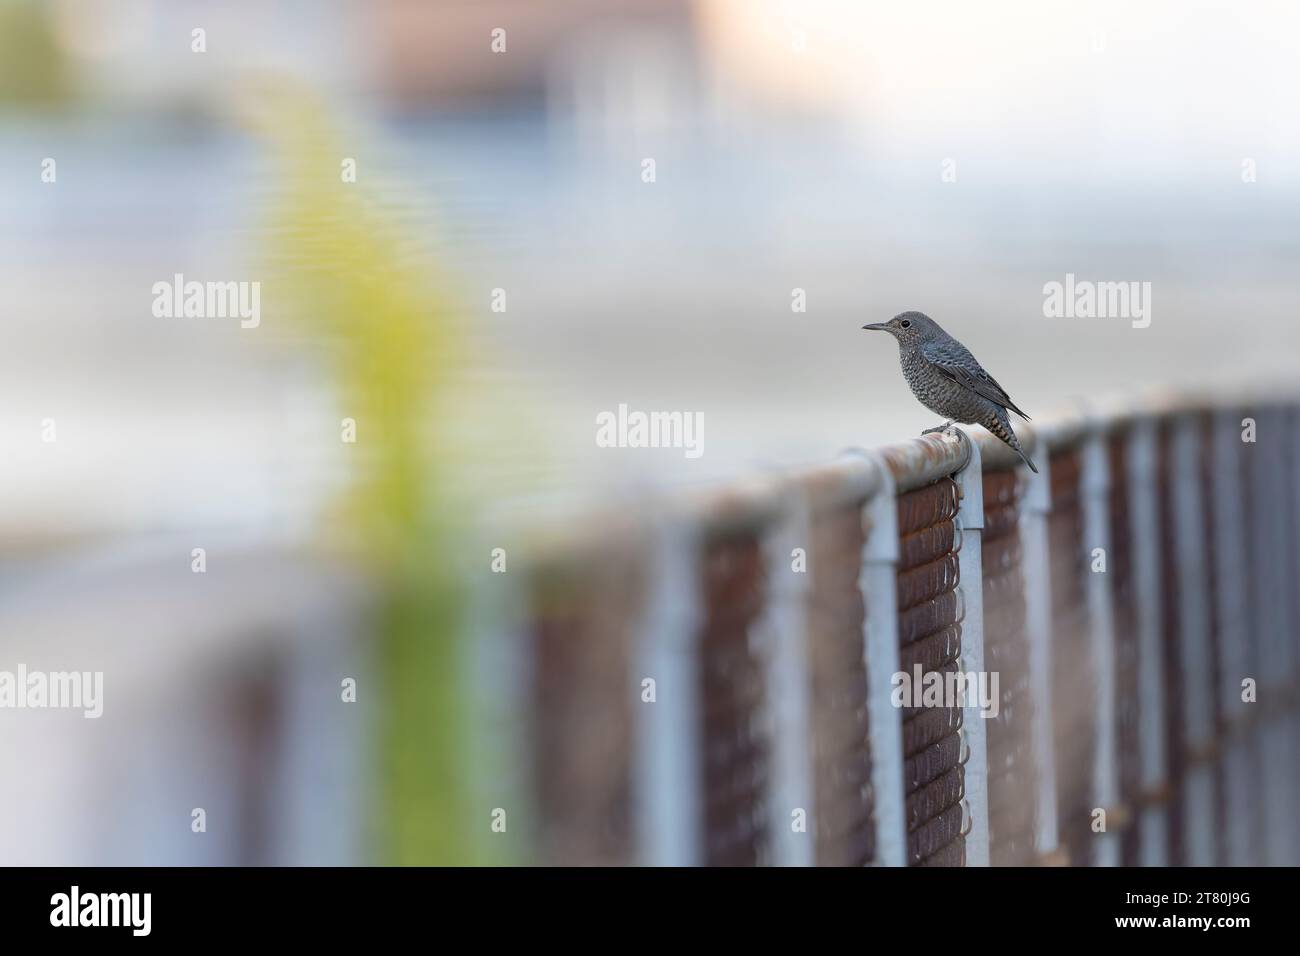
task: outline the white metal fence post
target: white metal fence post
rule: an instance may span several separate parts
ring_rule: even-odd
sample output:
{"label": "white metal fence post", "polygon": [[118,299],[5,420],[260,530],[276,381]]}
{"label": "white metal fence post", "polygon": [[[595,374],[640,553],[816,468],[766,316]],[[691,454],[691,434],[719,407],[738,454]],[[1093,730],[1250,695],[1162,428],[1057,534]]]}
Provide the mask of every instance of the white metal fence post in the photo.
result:
{"label": "white metal fence post", "polygon": [[374,695],[358,695],[356,703],[340,708],[337,697],[319,694],[321,686],[336,685],[340,674],[354,677],[360,687],[375,687],[374,660],[364,652],[371,646],[357,638],[361,631],[358,608],[329,605],[298,621],[299,629],[288,646],[284,676],[285,737],[284,756],[275,769],[274,793],[278,820],[270,835],[271,859],[281,865],[312,866],[362,865],[366,864],[364,821],[370,793],[362,783],[368,770],[367,747],[374,724]]}
{"label": "white metal fence post", "polygon": [[1022,468],[1020,473],[1026,480],[1020,524],[1029,651],[1030,684],[1034,703],[1032,742],[1037,767],[1035,848],[1040,856],[1052,855],[1058,847],[1058,817],[1054,744],[1054,723],[1052,689],[1052,649],[1050,560],[1048,526],[1050,507],[1050,457],[1044,444],[1038,457],[1039,472],[1034,474]]}
{"label": "white metal fence post", "polygon": [[879,460],[883,484],[864,505],[864,515],[870,526],[864,547],[860,585],[867,604],[864,647],[867,675],[873,788],[875,795],[878,865],[907,866],[907,839],[903,771],[902,712],[891,703],[891,678],[899,669],[897,590],[896,568],[899,556],[896,492],[893,478],[884,462]]}
{"label": "white metal fence post", "polygon": [[[785,866],[810,866],[815,864],[815,795],[812,757],[813,741],[810,707],[810,678],[806,604],[808,572],[796,573],[791,569],[791,553],[794,548],[810,549],[811,526],[808,497],[799,490],[788,491],[782,520],[776,533],[769,536],[765,544],[765,561],[772,584],[765,624],[771,641],[770,653],[765,654],[766,680],[772,694],[773,746],[769,821],[772,835],[773,864]],[[804,811],[805,830],[796,833],[792,825],[792,812],[798,808]]]}
{"label": "white metal fence post", "polygon": [[699,710],[698,629],[699,624],[698,533],[680,521],[668,520],[661,529],[653,564],[654,581],[647,605],[650,614],[633,658],[633,687],[640,688],[643,678],[655,679],[656,702],[637,704],[634,786],[639,857],[645,864],[663,866],[697,865],[703,861],[703,821]]}
{"label": "white metal fence post", "polygon": [[[494,807],[507,809],[515,854],[505,857],[512,862],[534,863],[539,846],[531,835],[538,833],[539,822],[535,805],[536,756],[528,738],[538,649],[527,633],[531,569],[521,570],[517,567],[509,574],[479,574],[468,583],[470,597],[467,630],[471,639],[464,660],[474,692],[470,704],[473,716],[469,781],[473,798],[485,818]],[[482,554],[491,550],[484,544]]]}
{"label": "white metal fence post", "polygon": [[[1093,429],[1082,446],[1083,466],[1081,481],[1085,559],[1088,567],[1087,598],[1092,666],[1096,677],[1096,742],[1092,780],[1095,805],[1111,816],[1120,805],[1120,791],[1117,707],[1116,640],[1112,588],[1107,574],[1113,572],[1109,565],[1106,573],[1092,571],[1092,553],[1096,548],[1109,558],[1112,547],[1110,517],[1110,470],[1106,437],[1103,431]],[[1106,830],[1098,835],[1095,858],[1098,866],[1118,866],[1121,862],[1120,832],[1112,829],[1108,818]]]}
{"label": "white metal fence post", "polygon": [[1138,609],[1139,785],[1140,863],[1145,866],[1164,866],[1168,860],[1167,812],[1163,796],[1167,773],[1164,724],[1165,714],[1162,587],[1159,500],[1156,486],[1157,446],[1156,424],[1148,418],[1134,423],[1128,441],[1128,472],[1131,528]]}
{"label": "white metal fence post", "polygon": [[[983,683],[985,672],[982,557],[984,517],[981,456],[978,444],[962,430],[971,453],[967,464],[955,475],[961,497],[957,519],[960,535],[959,576],[964,612],[961,628],[962,670],[980,681],[975,686],[991,686]],[[979,702],[968,699],[963,714],[963,734],[970,752],[964,771],[966,801],[971,823],[966,840],[966,857],[968,866],[989,866],[987,733],[984,713]]]}

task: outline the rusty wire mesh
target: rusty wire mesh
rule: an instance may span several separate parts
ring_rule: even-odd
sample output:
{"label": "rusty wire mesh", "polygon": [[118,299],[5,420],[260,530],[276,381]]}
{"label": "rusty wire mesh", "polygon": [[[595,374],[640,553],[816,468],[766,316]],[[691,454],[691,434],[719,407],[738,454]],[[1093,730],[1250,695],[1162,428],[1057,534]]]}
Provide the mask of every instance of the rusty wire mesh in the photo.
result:
{"label": "rusty wire mesh", "polygon": [[538,857],[543,863],[560,865],[601,865],[629,863],[633,857],[631,810],[631,766],[634,692],[630,685],[630,665],[635,625],[645,598],[645,557],[625,544],[578,555],[537,568],[529,583],[529,628],[532,641],[531,778],[536,811],[542,825],[538,829]]}
{"label": "rusty wire mesh", "polygon": [[704,815],[704,862],[708,865],[754,865],[769,859],[770,845],[767,798],[771,758],[770,728],[766,719],[766,685],[763,660],[753,630],[766,600],[766,580],[761,540],[757,530],[736,530],[719,534],[704,543],[700,560],[703,600],[703,619],[698,638]]}
{"label": "rusty wire mesh", "polygon": [[813,512],[810,523],[810,557],[811,585],[807,598],[808,648],[811,694],[811,723],[815,804],[815,860],[820,865],[865,865],[875,858],[875,839],[864,640],[866,602],[859,583],[866,532],[861,501],[852,501]]}
{"label": "rusty wire mesh", "polygon": [[[1211,709],[1215,737],[1209,757],[1215,761],[1213,806],[1216,821],[1227,820],[1228,804],[1224,776],[1227,766],[1224,756],[1224,743],[1227,729],[1219,691],[1224,675],[1222,671],[1221,642],[1224,638],[1219,625],[1221,611],[1220,606],[1218,563],[1212,558],[1216,550],[1217,541],[1214,520],[1206,520],[1203,524],[1205,554],[1212,557],[1206,563],[1207,612],[1209,617],[1210,665],[1210,686],[1213,690],[1205,705]],[[1195,477],[1200,485],[1202,502],[1211,508],[1216,498],[1214,442],[1214,417],[1206,413],[1201,417],[1199,436],[1201,450],[1199,471]],[[1227,826],[1217,826],[1215,832],[1214,858],[1217,865],[1229,864]]]}
{"label": "rusty wire mesh", "polygon": [[[1285,433],[1285,447],[1266,457],[1247,444],[1216,443],[1212,415],[1194,420],[1203,452],[1194,476],[1177,473],[1173,417],[1156,421],[1153,474],[1131,474],[1130,431],[1120,424],[1105,434],[1108,550],[1105,580],[1112,615],[1118,802],[1106,808],[1108,831],[1120,834],[1121,862],[1134,866],[1141,857],[1137,810],[1157,801],[1167,813],[1169,864],[1188,862],[1183,778],[1194,767],[1214,760],[1212,853],[1218,862],[1228,862],[1228,768],[1222,755],[1230,739],[1251,741],[1270,720],[1276,736],[1298,723],[1296,683],[1300,499],[1295,493],[1261,510],[1258,489],[1272,486],[1266,469],[1300,458],[1298,413],[1277,411],[1267,422]],[[1023,478],[1019,469],[996,466],[984,472],[982,553],[985,668],[999,675],[998,713],[987,724],[989,858],[994,865],[1034,863],[1038,788],[1032,734],[1040,707],[1051,708],[1059,838],[1074,865],[1093,863],[1098,679],[1089,599],[1091,547],[1085,536],[1083,455],[1076,444],[1052,452],[1047,534],[1052,637],[1050,699],[1036,702],[1031,693],[1021,530]],[[528,614],[533,651],[529,778],[540,821],[539,858],[546,863],[627,863],[637,858],[631,818],[636,694],[630,665],[646,598],[649,556],[628,545],[546,564],[530,582]],[[709,864],[753,866],[772,859],[773,713],[760,623],[772,600],[763,550],[772,528],[761,521],[709,527],[694,550],[697,624],[690,637],[698,684],[696,739],[699,861]],[[807,516],[808,580],[798,599],[807,668],[806,728],[813,813],[812,860],[821,865],[864,865],[877,861],[877,795],[873,791],[865,641],[869,595],[863,593],[867,501],[840,496],[814,501]],[[960,673],[964,610],[959,577],[958,484],[943,478],[897,495],[898,558],[894,577],[900,670],[945,676]],[[965,865],[963,708],[914,703],[901,711],[906,862],[918,866]],[[1190,541],[1212,556],[1220,546],[1214,520],[1194,529],[1179,527],[1172,488],[1182,480],[1194,480],[1205,511],[1224,507],[1225,486],[1240,497],[1245,622],[1237,629],[1225,628],[1222,561],[1207,560],[1210,676],[1213,740],[1192,745],[1186,724],[1180,549]],[[1145,601],[1159,602],[1167,775],[1162,783],[1142,792],[1139,737],[1139,609]],[[1156,594],[1140,594],[1133,482],[1154,484]],[[1270,692],[1266,707],[1237,714],[1221,688],[1242,678],[1225,672],[1224,641],[1247,640],[1241,665]],[[1248,803],[1252,859],[1274,838],[1262,816],[1268,766],[1252,742]],[[1260,653],[1288,640],[1286,672],[1271,673]],[[1260,633],[1280,620],[1292,629],[1284,635]]]}
{"label": "rusty wire mesh", "polygon": [[1182,613],[1179,598],[1177,519],[1173,489],[1175,474],[1172,444],[1174,439],[1172,424],[1165,422],[1157,432],[1157,462],[1155,478],[1158,504],[1161,603],[1163,625],[1161,638],[1165,709],[1163,724],[1166,759],[1166,778],[1160,791],[1166,805],[1166,819],[1168,830],[1168,862],[1172,865],[1185,865],[1187,850],[1183,841],[1185,811],[1182,783],[1187,767],[1186,750],[1187,728],[1182,704],[1185,688],[1180,647],[1182,639]]}
{"label": "rusty wire mesh", "polygon": [[1058,812],[1058,837],[1074,866],[1089,863],[1093,841],[1093,816],[1092,771],[1096,741],[1095,729],[1096,681],[1093,668],[1087,586],[1090,571],[1089,550],[1085,541],[1082,483],[1082,456],[1076,447],[1055,452],[1050,459],[1051,509],[1048,519],[1052,621],[1052,720]]}
{"label": "rusty wire mesh", "polygon": [[1138,658],[1138,594],[1136,585],[1129,480],[1128,433],[1120,430],[1111,436],[1108,445],[1111,551],[1108,562],[1108,579],[1112,587],[1113,624],[1115,637],[1116,728],[1118,737],[1120,806],[1107,808],[1107,824],[1110,831],[1121,833],[1122,861],[1124,865],[1136,865],[1139,858],[1138,832],[1135,823],[1140,801]]}
{"label": "rusty wire mesh", "polygon": [[986,668],[999,673],[999,713],[988,721],[989,815],[990,862],[995,865],[1024,865],[1033,859],[1034,799],[1036,773],[1031,737],[1034,708],[1030,690],[1029,658],[1021,542],[1019,537],[1020,483],[1014,470],[1006,469],[984,473],[984,524],[982,558]]}
{"label": "rusty wire mesh", "polygon": [[[960,669],[961,625],[956,527],[958,491],[955,481],[948,478],[898,496],[897,509],[900,540],[897,586],[901,670],[910,676],[919,663],[922,673],[954,674]],[[909,865],[960,866],[965,862],[963,823],[964,772],[961,743],[962,707],[919,707],[914,699],[913,706],[903,709],[905,811]]]}

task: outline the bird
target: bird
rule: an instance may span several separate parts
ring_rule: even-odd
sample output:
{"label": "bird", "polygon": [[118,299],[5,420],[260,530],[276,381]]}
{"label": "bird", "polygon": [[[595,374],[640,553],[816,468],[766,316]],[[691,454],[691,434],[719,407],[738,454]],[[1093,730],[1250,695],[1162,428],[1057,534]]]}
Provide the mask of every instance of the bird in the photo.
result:
{"label": "bird", "polygon": [[1010,424],[1008,409],[1028,421],[1030,417],[1016,406],[996,380],[988,374],[967,348],[923,312],[909,311],[898,314],[888,322],[865,324],[862,329],[889,332],[897,341],[903,375],[915,396],[926,407],[949,420],[942,425],[927,429],[922,434],[944,431],[955,422],[981,425],[1016,452],[1033,473],[1039,471],[1024,451]]}

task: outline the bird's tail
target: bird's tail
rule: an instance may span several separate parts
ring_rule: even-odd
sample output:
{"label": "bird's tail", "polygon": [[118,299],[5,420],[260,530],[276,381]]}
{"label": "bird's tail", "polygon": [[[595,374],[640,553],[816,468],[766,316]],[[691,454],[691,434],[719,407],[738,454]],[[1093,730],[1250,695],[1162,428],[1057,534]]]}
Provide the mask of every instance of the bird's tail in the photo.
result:
{"label": "bird's tail", "polygon": [[1030,469],[1033,473],[1037,474],[1038,470],[1032,461],[1024,451],[1017,437],[1012,430],[1008,420],[1003,416],[985,424],[989,431],[1013,449]]}

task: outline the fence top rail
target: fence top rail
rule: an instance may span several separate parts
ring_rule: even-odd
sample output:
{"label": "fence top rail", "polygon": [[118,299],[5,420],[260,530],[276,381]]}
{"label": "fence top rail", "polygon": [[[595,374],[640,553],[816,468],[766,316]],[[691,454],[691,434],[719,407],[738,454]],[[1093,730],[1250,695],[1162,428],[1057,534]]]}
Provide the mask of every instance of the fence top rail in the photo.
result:
{"label": "fence top rail", "polygon": [[875,455],[853,449],[827,462],[801,468],[759,472],[700,489],[672,489],[639,496],[630,495],[596,504],[538,502],[528,518],[518,506],[496,515],[489,524],[500,529],[509,528],[524,561],[553,561],[648,543],[658,529],[668,526],[687,529],[701,536],[758,530],[775,522],[798,506],[814,512],[863,501],[875,495],[885,484],[884,466]]}
{"label": "fence top rail", "polygon": [[951,430],[922,436],[918,438],[882,447],[877,453],[889,469],[899,492],[913,490],[961,470],[971,458],[970,438],[963,432]]}
{"label": "fence top rail", "polygon": [[[1084,433],[1111,434],[1125,431],[1140,421],[1165,421],[1189,415],[1246,414],[1253,410],[1271,410],[1295,408],[1300,404],[1300,393],[1293,385],[1281,387],[1262,382],[1211,391],[1156,387],[1137,393],[1112,393],[1093,400],[1081,401],[1074,408],[1050,417],[1054,429],[1067,420],[1079,420]],[[1066,432],[1059,432],[1052,440],[1058,443],[1069,442],[1071,436]]]}
{"label": "fence top rail", "polygon": [[[1260,384],[1210,392],[1156,387],[1137,393],[1112,393],[1093,399],[1082,399],[1058,409],[1032,424],[1016,423],[1016,431],[1027,451],[1048,454],[1077,447],[1091,436],[1106,436],[1125,432],[1140,421],[1161,422],[1187,416],[1220,414],[1296,407],[1300,402],[1300,392]],[[987,470],[1018,464],[1017,456],[991,436],[981,433],[978,438]]]}
{"label": "fence top rail", "polygon": [[[537,520],[537,512],[522,521],[525,557],[549,560],[644,542],[661,526],[674,525],[701,536],[758,530],[775,522],[798,506],[816,511],[868,500],[884,487],[887,472],[898,492],[913,490],[959,471],[971,460],[971,441],[977,443],[984,471],[1000,471],[1020,467],[1021,459],[1011,448],[982,429],[950,429],[870,450],[852,449],[826,463],[801,468],[766,471],[696,491],[669,490],[595,505],[571,505]],[[1166,421],[1188,415],[1298,407],[1300,399],[1293,391],[1259,386],[1214,393],[1155,389],[1138,395],[1110,396],[1081,402],[1033,423],[1017,422],[1015,430],[1027,454],[1045,457],[1056,451],[1079,447],[1088,437],[1122,433],[1138,423]]]}

